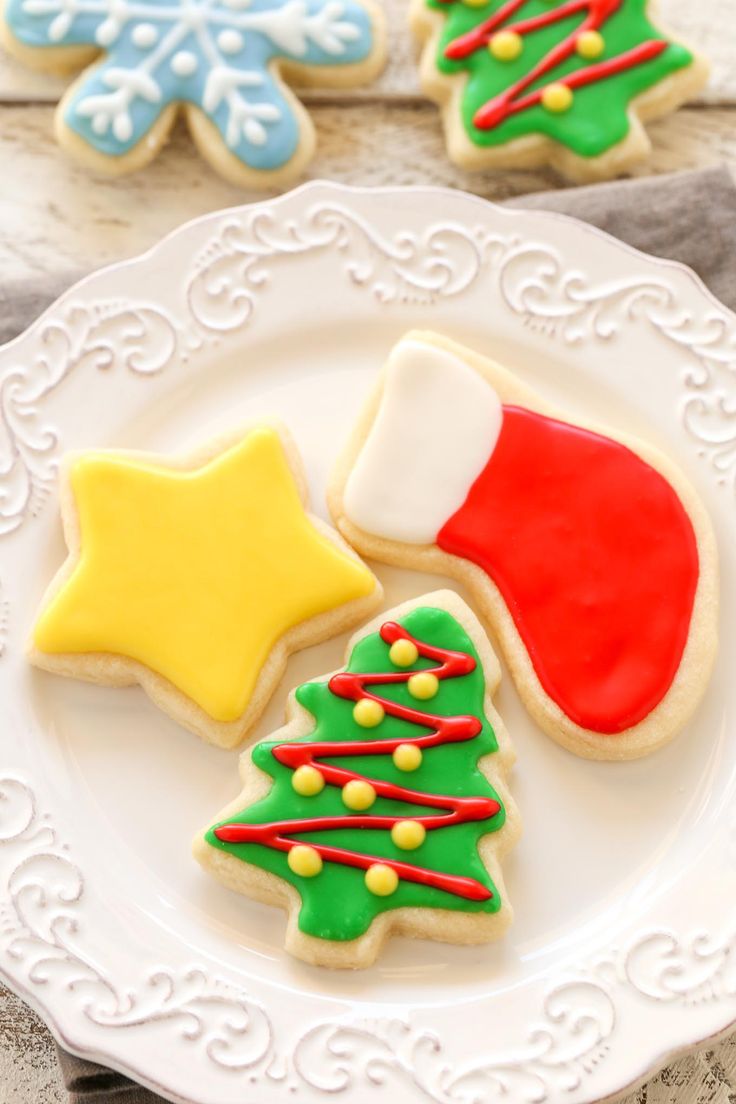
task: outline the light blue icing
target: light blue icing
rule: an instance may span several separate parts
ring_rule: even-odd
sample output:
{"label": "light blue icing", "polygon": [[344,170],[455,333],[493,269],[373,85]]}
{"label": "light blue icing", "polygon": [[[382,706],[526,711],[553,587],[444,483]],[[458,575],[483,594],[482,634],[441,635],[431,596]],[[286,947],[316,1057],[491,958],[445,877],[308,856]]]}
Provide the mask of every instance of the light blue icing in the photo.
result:
{"label": "light blue icing", "polygon": [[370,15],[358,0],[213,0],[27,0],[8,0],[5,20],[18,41],[30,47],[93,45],[107,53],[104,61],[87,72],[64,115],[66,124],[99,152],[115,156],[127,153],[145,136],[167,105],[179,101],[199,105],[215,124],[232,154],[252,169],[275,170],[289,161],[299,144],[299,126],[292,107],[268,64],[280,58],[318,67],[361,62],[371,53],[374,40]]}

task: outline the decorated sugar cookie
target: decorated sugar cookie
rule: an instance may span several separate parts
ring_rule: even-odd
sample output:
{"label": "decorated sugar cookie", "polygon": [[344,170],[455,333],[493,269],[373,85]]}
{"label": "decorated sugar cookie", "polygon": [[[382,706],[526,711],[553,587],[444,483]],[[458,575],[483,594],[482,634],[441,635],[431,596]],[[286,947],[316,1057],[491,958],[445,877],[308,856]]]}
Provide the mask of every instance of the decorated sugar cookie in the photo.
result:
{"label": "decorated sugar cookie", "polygon": [[195,842],[195,855],[208,870],[234,890],[288,908],[287,950],[311,963],[339,967],[362,967],[373,962],[390,932],[462,943],[484,942],[499,937],[512,919],[499,862],[519,833],[518,813],[507,795],[505,777],[514,760],[507,735],[490,699],[500,678],[499,665],[476,618],[456,595],[442,590],[385,613],[350,640],[346,667],[335,675],[301,685],[289,700],[287,725],[241,758],[244,791]]}
{"label": "decorated sugar cookie", "polygon": [[708,64],[657,25],[647,0],[412,0],[411,25],[424,46],[421,69],[422,83],[427,94],[442,106],[449,157],[468,169],[525,168],[548,163],[577,181],[612,177],[649,152],[651,146],[641,122],[669,112],[700,90],[708,78]]}
{"label": "decorated sugar cookie", "polygon": [[191,455],[175,458],[132,452],[87,452],[67,457],[61,476],[61,505],[69,556],[45,595],[33,632],[29,658],[45,670],[108,685],[140,684],[162,709],[206,740],[227,748],[241,742],[259,715],[284,669],[287,654],[326,638],[359,621],[380,603],[381,589],[374,577],[332,529],[305,511],[306,492],[298,458],[285,433],[269,425],[260,425]]}
{"label": "decorated sugar cookie", "polygon": [[431,332],[407,335],[392,351],[378,386],[335,473],[329,503],[338,526],[356,548],[378,560],[451,574],[468,585],[499,639],[523,700],[541,727],[561,744],[586,757],[623,760],[646,754],[672,738],[694,711],[709,679],[716,649],[717,559],[713,532],[702,504],[680,471],[661,453],[641,440],[569,418],[551,407],[499,365]]}
{"label": "decorated sugar cookie", "polygon": [[168,136],[180,107],[185,115],[193,138],[204,157],[227,179],[239,186],[271,188],[299,175],[313,154],[315,139],[311,119],[282,78],[304,85],[345,86],[371,80],[382,68],[385,53],[382,9],[371,0],[69,0],[6,0],[2,38],[7,49],[21,60],[44,70],[66,72],[88,66],[62,99],[55,119],[59,143],[93,169],[116,175],[136,170],[152,160]]}

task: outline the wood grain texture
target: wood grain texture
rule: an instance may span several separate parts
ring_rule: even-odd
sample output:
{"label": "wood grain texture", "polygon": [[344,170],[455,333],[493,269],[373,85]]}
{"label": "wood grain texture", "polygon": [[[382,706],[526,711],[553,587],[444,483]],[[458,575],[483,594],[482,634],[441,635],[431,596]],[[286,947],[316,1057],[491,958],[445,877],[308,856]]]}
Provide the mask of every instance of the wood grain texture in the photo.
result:
{"label": "wood grain texture", "polygon": [[[662,25],[672,29],[711,59],[713,66],[712,78],[709,86],[699,97],[699,102],[715,104],[736,104],[736,71],[733,65],[734,0],[659,0],[657,7]],[[348,90],[343,94],[346,101],[380,97],[392,99],[416,96],[419,92],[416,73],[414,44],[406,26],[407,0],[382,0],[388,16],[390,53],[388,65],[380,78],[368,88]],[[55,103],[67,82],[34,72],[8,56],[0,53],[0,102]],[[312,101],[320,95],[310,90],[303,95],[305,101]]]}
{"label": "wood grain texture", "polygon": [[[218,208],[260,198],[223,182],[201,161],[181,125],[169,145],[146,171],[124,179],[96,178],[60,152],[51,134],[52,107],[15,105],[2,108],[0,159],[14,186],[0,191],[0,271],[4,285],[53,272],[69,272],[71,278],[101,265],[138,254],[185,220]],[[522,193],[559,187],[562,182],[552,171],[467,174],[447,161],[437,111],[420,103],[386,105],[358,103],[351,106],[326,103],[313,108],[320,144],[308,176],[364,185],[432,184],[465,189],[498,201]],[[637,175],[668,172],[726,162],[736,165],[736,107],[712,109],[685,109],[649,128],[654,145],[652,156],[635,171]]]}
{"label": "wood grain texture", "polygon": [[67,1098],[58,1069],[53,1041],[42,1022],[19,1000],[6,989],[0,985],[0,1104],[65,1104]]}

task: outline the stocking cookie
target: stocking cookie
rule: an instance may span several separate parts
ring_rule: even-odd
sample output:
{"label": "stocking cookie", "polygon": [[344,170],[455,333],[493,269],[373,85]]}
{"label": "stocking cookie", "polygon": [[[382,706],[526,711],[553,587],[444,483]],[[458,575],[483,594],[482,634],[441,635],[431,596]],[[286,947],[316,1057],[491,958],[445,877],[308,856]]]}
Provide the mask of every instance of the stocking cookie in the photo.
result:
{"label": "stocking cookie", "polygon": [[264,708],[290,653],[328,637],[359,621],[380,603],[381,589],[375,578],[332,529],[305,511],[306,491],[297,454],[284,432],[266,424],[177,459],[133,452],[90,452],[67,457],[61,475],[61,507],[69,556],[45,595],[33,632],[29,655],[33,663],[49,671],[117,687],[138,682],[164,711],[209,742],[228,748],[241,742]]}
{"label": "stocking cookie", "polygon": [[477,620],[457,596],[445,590],[415,600],[384,614],[350,640],[347,665],[341,672],[300,686],[289,700],[287,725],[241,758],[244,791],[195,842],[195,855],[204,866],[233,890],[288,908],[287,950],[313,964],[360,968],[373,962],[390,932],[462,943],[478,943],[500,937],[511,919],[499,862],[518,835],[519,817],[506,792],[505,777],[514,760],[508,738],[490,699],[500,678],[498,663]]}
{"label": "stocking cookie", "polygon": [[576,753],[592,758],[623,759],[645,755],[673,737],[693,712],[709,679],[716,651],[717,559],[713,532],[702,504],[680,471],[656,449],[635,438],[573,420],[549,406],[501,366],[437,334],[409,334],[393,350],[379,384],[336,471],[330,495],[332,515],[353,546],[377,560],[448,573],[468,584],[497,634],[520,693],[531,714],[549,735]]}
{"label": "stocking cookie", "polygon": [[411,25],[424,46],[420,75],[425,92],[442,107],[449,157],[468,169],[527,168],[548,163],[576,181],[594,180],[616,175],[647,154],[651,147],[642,122],[669,112],[699,91],[708,78],[708,64],[655,24],[648,0],[412,0]]}
{"label": "stocking cookie", "polygon": [[5,48],[28,64],[51,71],[70,72],[89,65],[61,100],[56,117],[56,133],[61,145],[95,170],[117,175],[137,169],[150,162],[167,139],[179,109],[183,111],[194,140],[203,156],[228,180],[242,187],[273,188],[299,175],[315,151],[314,129],[306,110],[284,82],[284,75],[301,85],[348,86],[371,80],[382,68],[385,56],[383,14],[374,0],[173,0],[7,0],[0,28]]}

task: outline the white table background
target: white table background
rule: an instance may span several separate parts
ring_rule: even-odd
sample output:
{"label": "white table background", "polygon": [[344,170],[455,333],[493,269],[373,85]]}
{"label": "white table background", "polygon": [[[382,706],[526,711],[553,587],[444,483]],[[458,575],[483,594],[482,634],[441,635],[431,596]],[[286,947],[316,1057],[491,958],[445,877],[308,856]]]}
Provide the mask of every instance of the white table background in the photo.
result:
{"label": "white table background", "polygon": [[[16,281],[80,272],[139,253],[183,221],[214,209],[242,203],[258,197],[223,182],[199,159],[181,125],[155,163],[137,176],[116,180],[94,176],[74,165],[57,149],[52,136],[53,106],[65,82],[35,73],[0,55],[0,298],[11,296]],[[562,186],[563,182],[549,171],[467,174],[453,167],[446,159],[436,108],[423,99],[417,85],[412,42],[405,28],[406,0],[384,0],[390,23],[390,63],[379,81],[364,89],[325,93],[313,90],[304,95],[317,126],[319,147],[308,176],[364,185],[433,184],[462,188],[493,199]],[[736,0],[659,0],[662,21],[701,49],[714,63],[711,83],[695,102],[649,128],[654,145],[652,156],[634,171],[637,176],[705,167],[726,161],[736,170]],[[64,1104],[65,1098],[50,1037],[38,1019],[0,985],[0,1104]],[[674,1063],[626,1100],[631,1104],[736,1104],[736,1037]]]}

